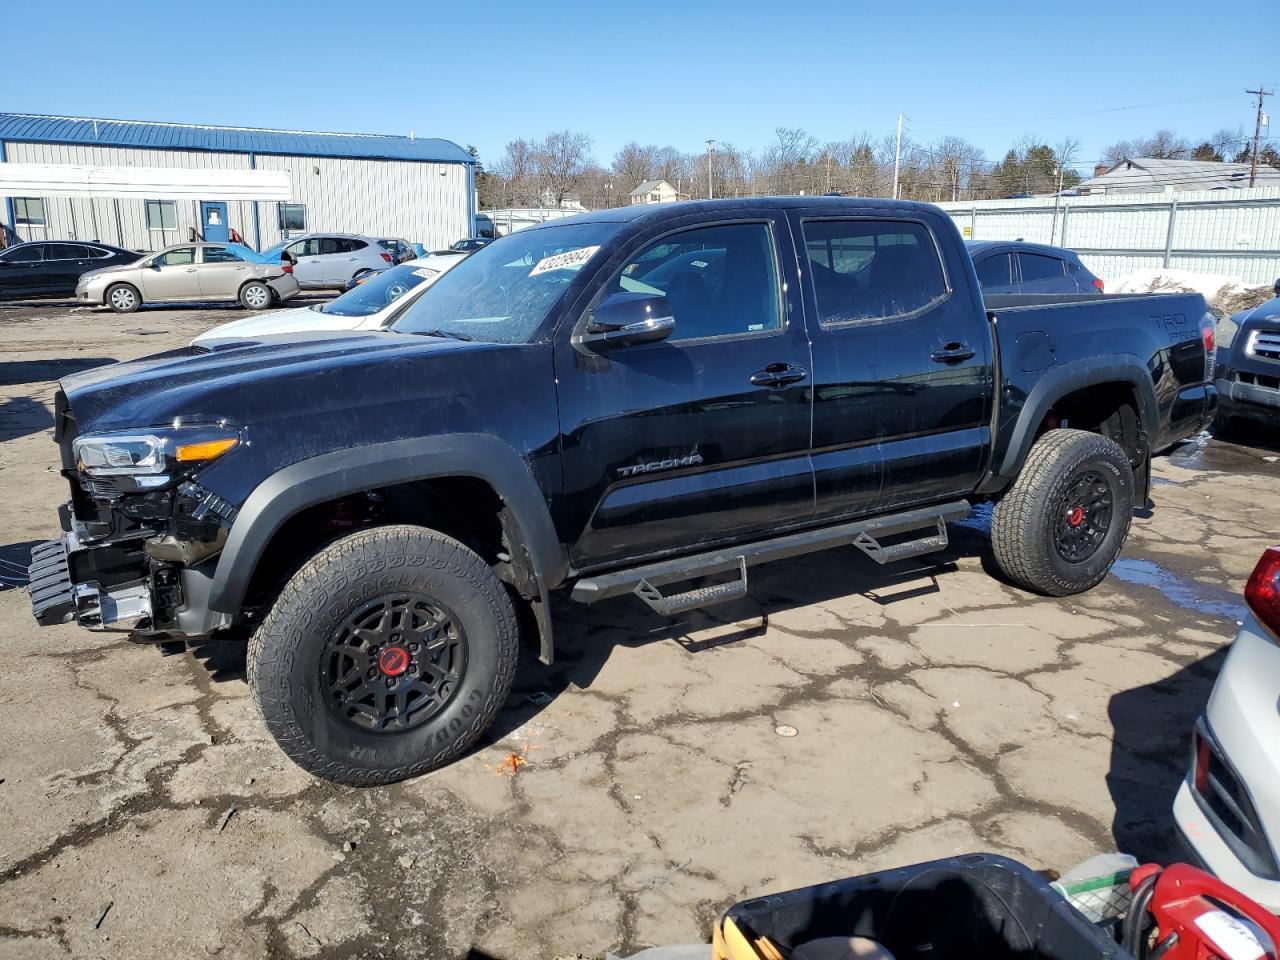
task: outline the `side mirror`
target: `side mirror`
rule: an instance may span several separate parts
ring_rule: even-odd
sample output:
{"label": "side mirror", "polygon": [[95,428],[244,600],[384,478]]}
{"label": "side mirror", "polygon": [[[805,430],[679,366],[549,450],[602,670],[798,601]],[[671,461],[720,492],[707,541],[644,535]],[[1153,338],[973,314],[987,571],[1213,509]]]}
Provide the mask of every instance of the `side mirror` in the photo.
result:
{"label": "side mirror", "polygon": [[1280,297],[1280,277],[1276,281],[1273,289],[1277,297]]}
{"label": "side mirror", "polygon": [[288,250],[282,252],[281,257],[282,262],[286,262],[292,265],[296,265],[298,262],[298,258]]}
{"label": "side mirror", "polygon": [[621,346],[657,342],[666,338],[675,330],[675,320],[665,296],[645,293],[620,292],[607,297],[592,312],[583,342],[590,346]]}

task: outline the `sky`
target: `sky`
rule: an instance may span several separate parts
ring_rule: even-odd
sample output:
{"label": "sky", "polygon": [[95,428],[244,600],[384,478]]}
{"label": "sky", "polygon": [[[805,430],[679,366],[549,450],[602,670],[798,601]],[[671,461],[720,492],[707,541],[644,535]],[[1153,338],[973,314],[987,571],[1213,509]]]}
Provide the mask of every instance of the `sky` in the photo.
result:
{"label": "sky", "polygon": [[[494,165],[511,139],[567,129],[590,135],[595,158],[605,164],[629,140],[700,152],[709,138],[757,151],[772,141],[775,127],[801,127],[822,141],[891,133],[900,110],[909,137],[924,142],[946,135],[963,136],[996,161],[1025,133],[1054,145],[1069,135],[1082,143],[1076,166],[1087,173],[1109,144],[1166,127],[1197,142],[1222,127],[1253,129],[1254,105],[1245,88],[1280,88],[1280,0],[1240,0],[1229,9],[1183,0],[1093,3],[825,2],[557,3],[395,3],[324,0],[190,4],[144,0],[0,0],[5,35],[29,40],[6,45],[3,110],[81,116],[441,137],[478,147],[483,162]],[[1267,104],[1278,119],[1266,133],[1280,134],[1279,94]]]}

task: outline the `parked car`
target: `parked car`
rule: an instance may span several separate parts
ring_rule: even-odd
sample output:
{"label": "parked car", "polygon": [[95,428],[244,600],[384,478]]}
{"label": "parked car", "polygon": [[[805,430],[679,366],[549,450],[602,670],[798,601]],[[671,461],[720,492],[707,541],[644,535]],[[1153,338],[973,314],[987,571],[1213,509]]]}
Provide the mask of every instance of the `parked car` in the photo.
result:
{"label": "parked car", "polygon": [[971,241],[967,244],[984,295],[1039,294],[1091,294],[1104,292],[1104,283],[1085,267],[1075,252],[1061,247],[1017,241]]}
{"label": "parked car", "polygon": [[236,244],[188,243],[172,246],[132,264],[105,268],[82,274],[75,288],[75,299],[92,304],[104,304],[119,313],[133,312],[145,303],[199,301],[238,301],[245,309],[258,310],[290,299],[300,291],[290,264],[266,258],[246,247]]}
{"label": "parked car", "polygon": [[[444,272],[468,255],[449,251],[443,251],[416,258],[407,262],[430,271],[434,274]],[[370,281],[385,272],[381,270],[361,270],[346,285],[345,290],[350,291]]]}
{"label": "parked car", "polygon": [[1275,297],[1252,309],[1234,314],[1220,322],[1217,351],[1216,384],[1220,400],[1218,421],[1229,425],[1235,419],[1280,426],[1280,280],[1276,280]]}
{"label": "parked car", "polygon": [[378,239],[378,244],[386,251],[391,254],[392,264],[399,264],[416,258],[416,253],[413,246],[407,240],[390,238],[392,239]]}
{"label": "parked car", "polygon": [[285,252],[295,258],[294,275],[301,289],[344,289],[348,281],[362,269],[382,270],[394,264],[393,255],[376,240],[364,236],[349,234],[311,234],[279,243],[263,251],[263,256],[278,261]]}
{"label": "parked car", "polygon": [[473,252],[480,249],[488,244],[493,242],[493,238],[484,238],[479,237],[468,239],[461,239],[452,244],[449,249],[453,251],[462,252]]}
{"label": "parked car", "polygon": [[[851,543],[881,564],[945,548],[947,522],[967,516],[973,502],[995,500],[991,539],[999,569],[1021,587],[1051,596],[1078,593],[1102,581],[1126,539],[1135,504],[1147,502],[1151,454],[1198,432],[1213,414],[1214,390],[1202,332],[1213,321],[1200,294],[1129,295],[999,308],[992,322],[958,231],[945,212],[924,203],[798,196],[628,206],[530,227],[493,242],[447,271],[385,331],[318,333],[205,352],[172,352],[64,377],[54,397],[54,434],[72,497],[59,513],[65,533],[35,551],[29,589],[37,622],[130,631],[139,642],[251,633],[247,675],[268,730],[294,762],[327,779],[360,785],[396,781],[454,760],[483,734],[509,694],[523,621],[544,663],[555,656],[550,596],[583,603],[632,594],[664,616],[746,595],[749,565]],[[730,581],[682,590],[674,585],[726,573]]]}
{"label": "parked car", "polygon": [[0,251],[0,299],[35,297],[70,297],[75,294],[77,283],[82,275],[92,270],[132,263],[142,258],[143,254],[102,243],[75,241],[43,241],[18,244]]}
{"label": "parked car", "polygon": [[265,336],[316,330],[378,330],[384,328],[406,305],[414,300],[461,257],[456,256],[431,262],[433,258],[409,262],[369,276],[368,281],[326,303],[237,319],[214,327],[192,340],[192,346],[209,349],[230,343],[239,345]]}
{"label": "parked car", "polygon": [[1273,912],[1280,913],[1280,713],[1277,709],[1277,681],[1280,677],[1280,546],[1264,551],[1245,587],[1247,612],[1215,683],[1205,712],[1195,724],[1188,774],[1178,790],[1173,809],[1182,844],[1193,858],[1231,886]]}

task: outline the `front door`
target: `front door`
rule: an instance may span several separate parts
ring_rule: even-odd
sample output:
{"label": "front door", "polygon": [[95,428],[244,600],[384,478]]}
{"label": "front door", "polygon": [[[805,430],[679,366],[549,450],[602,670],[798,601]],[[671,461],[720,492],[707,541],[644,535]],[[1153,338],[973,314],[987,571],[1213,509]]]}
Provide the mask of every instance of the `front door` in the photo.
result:
{"label": "front door", "polygon": [[301,287],[321,287],[325,285],[325,259],[320,256],[321,238],[312,237],[297,241],[285,248],[297,259],[294,271],[295,278]]}
{"label": "front door", "polygon": [[228,210],[227,203],[219,201],[201,201],[202,237],[207,242],[224,243],[229,241]]}
{"label": "front door", "polygon": [[[965,278],[955,278],[960,289],[952,289],[942,263],[939,236],[925,218],[908,218],[890,207],[882,215],[843,219],[793,213],[793,227],[805,243],[806,304],[814,320],[814,428],[813,457],[818,515],[825,519],[880,511],[970,494],[984,471],[989,447],[992,380],[989,331],[982,305],[969,295]],[[968,254],[955,250],[952,263]]]}
{"label": "front door", "polygon": [[[577,569],[627,562],[667,552],[695,549],[718,541],[768,535],[811,518],[809,348],[796,291],[795,261],[784,219],[722,223],[700,216],[683,229],[655,228],[613,258],[603,275],[607,277],[580,318],[570,318],[558,335],[556,363],[563,450],[564,497],[558,520]],[[665,341],[592,350],[578,341],[596,304],[619,291],[664,296],[676,327]]]}
{"label": "front door", "polygon": [[151,302],[174,301],[188,299],[199,299],[200,293],[196,262],[196,246],[173,248],[155,257],[141,269],[144,300]]}

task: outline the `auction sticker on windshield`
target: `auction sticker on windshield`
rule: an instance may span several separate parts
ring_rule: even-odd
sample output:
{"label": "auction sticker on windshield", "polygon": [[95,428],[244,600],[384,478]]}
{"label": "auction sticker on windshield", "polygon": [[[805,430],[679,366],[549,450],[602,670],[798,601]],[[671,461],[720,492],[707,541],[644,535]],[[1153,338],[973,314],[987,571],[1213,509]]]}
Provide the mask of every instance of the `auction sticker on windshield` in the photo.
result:
{"label": "auction sticker on windshield", "polygon": [[530,277],[557,270],[566,269],[576,270],[583,266],[600,248],[598,244],[572,250],[546,257],[539,261],[529,273]]}

